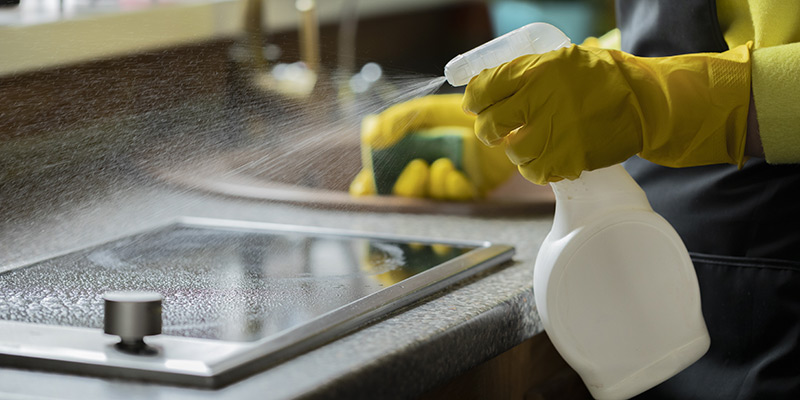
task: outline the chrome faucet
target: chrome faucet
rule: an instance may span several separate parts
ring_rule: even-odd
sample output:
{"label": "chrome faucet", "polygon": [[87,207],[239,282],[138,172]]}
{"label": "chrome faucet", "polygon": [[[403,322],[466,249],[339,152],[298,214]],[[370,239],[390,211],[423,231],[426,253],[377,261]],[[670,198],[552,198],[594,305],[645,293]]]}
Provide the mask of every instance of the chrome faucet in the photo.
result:
{"label": "chrome faucet", "polygon": [[[261,89],[282,94],[290,98],[301,99],[311,96],[320,77],[326,72],[321,68],[320,31],[316,0],[295,0],[295,8],[300,15],[298,28],[299,38],[300,60],[295,63],[270,65],[270,61],[264,56],[264,0],[247,0],[246,5],[244,26],[246,37],[244,45],[247,57],[246,64],[253,74],[253,83]],[[342,5],[338,35],[337,66],[331,77],[345,84],[339,85],[338,92],[346,91],[347,82],[354,73],[355,63],[356,34],[358,21],[358,0],[345,0]]]}

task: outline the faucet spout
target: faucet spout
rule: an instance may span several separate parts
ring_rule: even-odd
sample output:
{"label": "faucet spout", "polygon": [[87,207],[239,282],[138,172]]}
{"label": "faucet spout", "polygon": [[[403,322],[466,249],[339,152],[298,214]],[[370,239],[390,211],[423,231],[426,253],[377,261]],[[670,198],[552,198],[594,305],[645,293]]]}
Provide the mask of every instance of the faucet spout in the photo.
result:
{"label": "faucet spout", "polygon": [[311,71],[319,72],[320,64],[319,31],[319,24],[316,9],[316,4],[315,0],[297,0],[295,5],[301,16],[300,21],[299,35],[301,50],[301,59]]}

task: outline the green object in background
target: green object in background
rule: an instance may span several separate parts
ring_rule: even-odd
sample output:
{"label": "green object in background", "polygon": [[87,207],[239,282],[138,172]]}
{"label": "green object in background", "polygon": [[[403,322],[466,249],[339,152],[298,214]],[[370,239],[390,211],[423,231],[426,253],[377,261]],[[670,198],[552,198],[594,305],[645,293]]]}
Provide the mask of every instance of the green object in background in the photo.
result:
{"label": "green object in background", "polygon": [[472,135],[472,131],[468,128],[458,127],[438,127],[411,133],[389,148],[377,150],[371,149],[363,149],[364,165],[369,167],[373,173],[377,193],[382,195],[391,194],[394,185],[402,171],[409,162],[415,159],[421,159],[430,164],[441,158],[449,158],[458,170],[464,171],[465,145],[465,135]]}

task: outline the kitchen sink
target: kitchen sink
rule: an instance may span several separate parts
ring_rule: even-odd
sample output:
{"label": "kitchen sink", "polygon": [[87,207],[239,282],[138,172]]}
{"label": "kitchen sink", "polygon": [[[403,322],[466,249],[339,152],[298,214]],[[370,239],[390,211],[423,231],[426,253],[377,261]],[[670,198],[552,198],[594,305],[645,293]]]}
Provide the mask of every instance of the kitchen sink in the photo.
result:
{"label": "kitchen sink", "polygon": [[[267,368],[337,338],[467,278],[508,261],[515,252],[512,247],[484,242],[465,242],[370,234],[330,229],[217,219],[183,218],[169,224],[89,248],[78,250],[0,274],[0,365],[216,388]],[[144,338],[151,353],[136,354],[120,350],[118,337],[104,333],[104,292],[153,291],[163,296],[163,334]]]}

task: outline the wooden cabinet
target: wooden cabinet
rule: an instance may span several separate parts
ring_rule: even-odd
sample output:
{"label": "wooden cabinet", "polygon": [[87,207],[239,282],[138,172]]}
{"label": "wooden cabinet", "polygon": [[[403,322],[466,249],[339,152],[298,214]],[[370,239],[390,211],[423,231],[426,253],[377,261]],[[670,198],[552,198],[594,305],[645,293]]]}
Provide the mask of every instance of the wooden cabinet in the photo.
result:
{"label": "wooden cabinet", "polygon": [[421,396],[419,400],[441,400],[456,399],[460,400],[483,399],[501,400],[506,399],[545,400],[580,400],[592,398],[578,375],[559,355],[544,332],[531,338],[511,349],[467,371],[461,375]]}

